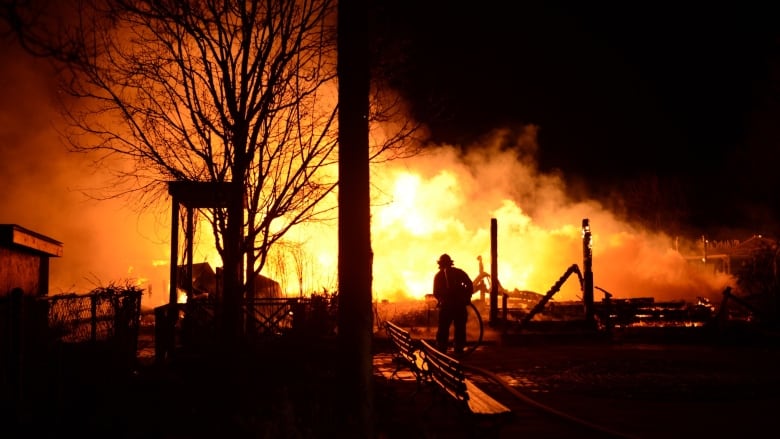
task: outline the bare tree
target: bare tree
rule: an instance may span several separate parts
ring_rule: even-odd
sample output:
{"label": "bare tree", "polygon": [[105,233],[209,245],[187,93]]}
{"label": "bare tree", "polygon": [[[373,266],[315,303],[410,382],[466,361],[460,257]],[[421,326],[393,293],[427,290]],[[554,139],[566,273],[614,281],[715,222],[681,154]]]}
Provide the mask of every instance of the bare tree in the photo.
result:
{"label": "bare tree", "polygon": [[[73,0],[60,3],[55,11],[46,1],[4,0],[2,20],[30,53],[53,59],[60,70],[61,89],[65,97],[63,109],[69,123],[65,136],[74,150],[102,153],[102,164],[118,163],[114,195],[134,193],[149,201],[165,196],[166,181],[183,181],[230,183],[225,206],[209,210],[217,249],[224,260],[225,300],[238,301],[229,294],[253,293],[254,278],[264,267],[271,247],[297,224],[335,217],[335,204],[321,202],[336,189],[338,180],[337,153],[338,106],[336,60],[336,0],[166,0]],[[382,160],[404,152],[401,141],[417,128],[395,116],[396,103],[375,86],[369,120],[383,125],[372,124],[371,160]],[[133,159],[130,163],[110,160],[116,156]]]}

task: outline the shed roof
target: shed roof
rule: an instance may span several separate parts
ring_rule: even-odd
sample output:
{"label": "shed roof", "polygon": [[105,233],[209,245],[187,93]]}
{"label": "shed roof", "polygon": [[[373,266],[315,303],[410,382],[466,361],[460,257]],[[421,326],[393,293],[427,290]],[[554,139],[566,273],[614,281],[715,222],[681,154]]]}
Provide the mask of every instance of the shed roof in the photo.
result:
{"label": "shed roof", "polygon": [[20,248],[25,250],[43,254],[48,256],[59,257],[63,256],[63,244],[60,242],[49,237],[14,224],[0,224],[0,245],[9,248]]}

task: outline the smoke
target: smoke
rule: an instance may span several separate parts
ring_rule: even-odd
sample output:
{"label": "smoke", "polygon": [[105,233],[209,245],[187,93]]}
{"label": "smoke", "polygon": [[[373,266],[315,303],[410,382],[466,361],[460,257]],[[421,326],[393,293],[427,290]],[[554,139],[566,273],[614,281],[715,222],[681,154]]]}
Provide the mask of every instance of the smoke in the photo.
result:
{"label": "smoke", "polygon": [[[503,288],[547,293],[573,263],[583,269],[582,220],[587,218],[591,224],[594,284],[618,297],[653,297],[659,300],[693,300],[698,296],[714,298],[732,281],[730,276],[708,272],[689,262],[673,248],[674,240],[662,232],[641,230],[621,221],[595,201],[571,201],[561,176],[540,173],[535,163],[536,127],[530,126],[523,131],[497,130],[478,144],[428,147],[428,153],[400,162],[390,162],[375,170],[371,181],[378,189],[372,217],[372,243],[374,250],[374,289],[377,296],[391,300],[409,296],[420,298],[429,293],[438,255],[447,253],[474,278],[479,274],[478,256],[482,258],[485,272],[490,273],[490,223],[495,218],[497,226],[498,277]],[[554,296],[555,300],[576,300],[582,297],[577,276],[571,276]]]}
{"label": "smoke", "polygon": [[63,257],[51,259],[50,276],[50,293],[87,292],[96,287],[111,284],[137,283],[140,276],[155,276],[151,264],[153,260],[167,258],[168,225],[160,222],[158,212],[146,211],[142,215],[124,199],[97,200],[90,195],[91,191],[105,184],[105,175],[96,172],[92,164],[93,157],[69,152],[58,134],[63,124],[55,105],[57,91],[51,67],[44,61],[28,57],[13,46],[8,46],[1,55],[3,67],[0,71],[0,94],[3,98],[0,108],[0,180],[3,189],[0,193],[0,223],[18,225],[63,243]]}

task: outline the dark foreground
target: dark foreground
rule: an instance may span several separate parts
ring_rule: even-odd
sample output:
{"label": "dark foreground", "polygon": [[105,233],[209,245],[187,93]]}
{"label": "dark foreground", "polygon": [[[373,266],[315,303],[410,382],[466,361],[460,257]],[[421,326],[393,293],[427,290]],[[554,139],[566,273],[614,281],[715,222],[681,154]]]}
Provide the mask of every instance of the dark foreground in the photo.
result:
{"label": "dark foreground", "polygon": [[[650,340],[611,342],[537,337],[508,341],[489,333],[482,345],[462,361],[473,371],[473,381],[514,410],[514,416],[500,431],[501,438],[622,437],[647,438],[706,437],[759,437],[778,429],[777,409],[780,405],[780,350],[775,343],[660,343]],[[2,437],[59,437],[63,436],[129,438],[303,438],[350,436],[334,427],[334,395],[338,395],[334,371],[336,360],[331,343],[292,349],[278,343],[229,362],[215,355],[184,355],[160,367],[143,360],[129,373],[118,376],[101,363],[77,364],[57,372],[62,379],[47,392],[48,400],[30,401],[5,411],[6,421]],[[446,406],[432,405],[432,394],[425,389],[413,395],[416,383],[403,373],[391,379],[389,347],[382,333],[376,333],[374,358],[375,432],[378,438],[466,438],[465,418]]]}
{"label": "dark foreground", "polygon": [[[777,409],[780,405],[780,346],[773,340],[686,340],[652,336],[632,338],[621,342],[538,336],[514,339],[510,345],[497,337],[490,339],[463,361],[476,372],[471,377],[485,389],[513,409],[515,416],[500,432],[500,438],[532,437],[537,438],[608,438],[762,437],[778,429]],[[433,419],[425,415],[424,393],[416,397],[416,404],[404,405],[405,399],[397,397],[398,384],[389,384],[399,426],[403,416],[416,420],[409,429],[386,427],[387,437],[454,438],[465,437],[463,425],[459,425],[454,415]]]}

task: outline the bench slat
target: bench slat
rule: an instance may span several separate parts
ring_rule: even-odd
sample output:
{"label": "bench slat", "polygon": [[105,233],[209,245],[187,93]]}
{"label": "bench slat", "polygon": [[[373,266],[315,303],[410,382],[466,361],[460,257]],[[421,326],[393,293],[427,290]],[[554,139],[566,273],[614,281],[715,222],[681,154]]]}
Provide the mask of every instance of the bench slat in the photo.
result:
{"label": "bench slat", "polygon": [[[408,331],[389,321],[385,321],[385,325],[386,331],[394,347],[394,354],[397,360],[407,366],[414,375],[418,383],[424,380],[426,372],[426,364],[424,356],[418,344],[412,338]],[[393,375],[396,375],[399,369],[397,368]],[[400,369],[401,364],[397,365]]]}
{"label": "bench slat", "polygon": [[467,378],[465,382],[469,398],[468,402],[469,410],[475,414],[479,415],[490,414],[498,414],[509,413],[512,411],[508,407],[491,397],[469,380]]}
{"label": "bench slat", "polygon": [[429,369],[432,377],[442,388],[457,400],[464,401],[468,399],[468,393],[464,382],[465,376],[458,363],[453,361],[451,358],[446,356],[439,351],[434,349],[427,342],[423,341],[425,348],[426,358],[430,365]]}
{"label": "bench slat", "polygon": [[465,409],[470,413],[476,415],[503,415],[510,414],[511,410],[507,406],[496,400],[481,389],[466,377],[460,361],[445,354],[438,350],[425,340],[420,340],[428,366],[428,372],[433,382],[443,391],[448,394]]}

